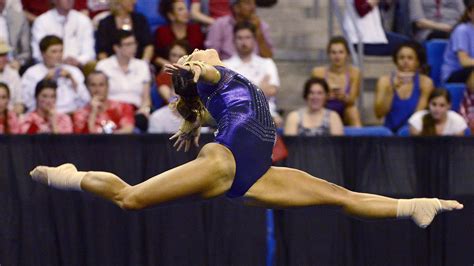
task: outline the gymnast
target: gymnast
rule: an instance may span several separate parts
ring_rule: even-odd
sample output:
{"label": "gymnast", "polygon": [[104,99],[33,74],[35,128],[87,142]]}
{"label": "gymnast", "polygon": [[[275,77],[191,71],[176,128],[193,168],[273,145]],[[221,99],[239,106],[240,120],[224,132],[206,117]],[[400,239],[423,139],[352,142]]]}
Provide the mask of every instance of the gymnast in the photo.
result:
{"label": "gymnast", "polygon": [[441,212],[462,209],[463,205],[453,200],[441,200],[434,198],[395,199],[377,195],[354,192],[310,175],[297,169],[271,166],[272,149],[275,141],[275,129],[263,91],[244,77],[224,67],[216,51],[212,49],[195,51],[191,54],[183,57],[175,64],[165,66],[165,70],[171,74],[176,92],[180,97],[174,105],[183,118],[183,122],[178,132],[169,139],[177,139],[174,145],[178,151],[183,148],[187,152],[192,145],[198,146],[198,142],[201,126],[211,124],[217,127],[215,142],[204,145],[195,160],[169,170],[136,185],[129,185],[117,176],[108,172],[78,171],[73,164],[64,164],[57,167],[38,166],[30,172],[32,179],[36,181],[58,189],[85,191],[109,200],[125,210],[137,210],[171,203],[213,198],[223,194],[244,204],[269,208],[286,208],[319,205],[331,205],[341,207],[346,214],[362,218],[411,218],[420,228],[426,228],[432,221],[435,215]]}

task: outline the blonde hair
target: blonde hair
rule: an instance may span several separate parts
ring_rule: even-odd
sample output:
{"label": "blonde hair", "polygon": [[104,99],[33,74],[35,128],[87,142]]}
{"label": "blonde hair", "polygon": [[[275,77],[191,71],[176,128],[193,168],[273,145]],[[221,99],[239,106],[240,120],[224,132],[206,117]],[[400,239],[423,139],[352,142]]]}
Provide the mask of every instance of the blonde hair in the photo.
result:
{"label": "blonde hair", "polygon": [[115,16],[116,15],[118,14],[118,10],[121,8],[120,5],[122,2],[122,0],[109,0],[109,6],[111,14]]}

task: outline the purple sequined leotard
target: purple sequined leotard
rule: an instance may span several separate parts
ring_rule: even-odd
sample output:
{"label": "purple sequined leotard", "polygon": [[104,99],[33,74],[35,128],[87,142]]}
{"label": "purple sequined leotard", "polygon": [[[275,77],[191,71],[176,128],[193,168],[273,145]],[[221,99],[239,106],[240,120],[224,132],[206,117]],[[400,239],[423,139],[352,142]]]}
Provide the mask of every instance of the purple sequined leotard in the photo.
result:
{"label": "purple sequined leotard", "polygon": [[238,197],[243,196],[252,185],[270,168],[272,162],[271,157],[276,134],[275,126],[271,117],[266,99],[261,89],[260,89],[243,76],[224,67],[216,66],[221,75],[221,79],[218,84],[213,85],[203,82],[198,82],[197,86],[199,95],[202,101],[211,115],[216,120],[218,129],[216,136],[215,141],[229,148],[235,158],[236,168],[236,172],[233,183],[230,189],[226,194],[229,197]]}

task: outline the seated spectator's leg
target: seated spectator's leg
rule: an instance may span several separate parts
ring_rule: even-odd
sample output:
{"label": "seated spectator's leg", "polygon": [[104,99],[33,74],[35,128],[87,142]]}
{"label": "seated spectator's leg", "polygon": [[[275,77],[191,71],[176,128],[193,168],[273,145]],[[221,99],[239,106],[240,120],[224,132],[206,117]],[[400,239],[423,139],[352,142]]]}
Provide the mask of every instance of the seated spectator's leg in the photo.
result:
{"label": "seated spectator's leg", "polygon": [[449,39],[450,35],[450,33],[436,30],[434,30],[427,36],[426,40],[439,39]]}
{"label": "seated spectator's leg", "polygon": [[344,124],[351,126],[357,127],[361,127],[362,125],[360,115],[360,113],[356,105],[355,104],[346,107],[344,113]]}
{"label": "seated spectator's leg", "polygon": [[474,67],[467,67],[469,68],[465,68],[452,73],[449,77],[446,83],[465,83],[467,80],[471,72],[474,71]]}
{"label": "seated spectator's leg", "polygon": [[386,32],[386,35],[388,42],[387,44],[364,44],[364,54],[366,55],[379,56],[388,56],[393,54],[397,47],[406,42],[410,40],[409,38],[401,34],[399,34],[391,32]]}

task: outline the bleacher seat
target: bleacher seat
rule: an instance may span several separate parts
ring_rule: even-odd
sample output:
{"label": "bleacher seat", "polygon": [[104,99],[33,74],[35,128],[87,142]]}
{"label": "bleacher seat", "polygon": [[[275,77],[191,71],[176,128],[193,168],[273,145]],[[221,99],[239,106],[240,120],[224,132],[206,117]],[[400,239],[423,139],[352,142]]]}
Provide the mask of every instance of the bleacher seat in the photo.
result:
{"label": "bleacher seat", "polygon": [[347,136],[392,136],[393,134],[390,129],[387,128],[382,126],[371,126],[369,127],[344,127],[344,134]]}
{"label": "bleacher seat", "polygon": [[425,42],[426,53],[427,57],[427,62],[430,66],[430,76],[433,81],[435,86],[438,87],[442,85],[441,76],[441,68],[443,61],[444,52],[448,43],[448,40],[438,39],[434,39]]}
{"label": "bleacher seat", "polygon": [[444,88],[449,91],[451,97],[452,107],[451,109],[454,111],[459,112],[461,103],[463,99],[464,95],[464,91],[466,87],[467,86],[463,83],[445,83]]}
{"label": "bleacher seat", "polygon": [[397,135],[399,136],[406,137],[410,136],[409,127],[409,125],[406,125],[402,127],[397,131]]}

